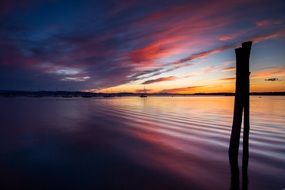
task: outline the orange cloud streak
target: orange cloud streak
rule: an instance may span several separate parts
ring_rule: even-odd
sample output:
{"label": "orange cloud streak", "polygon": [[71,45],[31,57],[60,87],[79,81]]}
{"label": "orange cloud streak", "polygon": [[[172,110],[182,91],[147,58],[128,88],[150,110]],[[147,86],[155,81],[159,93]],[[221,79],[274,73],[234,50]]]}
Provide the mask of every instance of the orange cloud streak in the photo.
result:
{"label": "orange cloud streak", "polygon": [[171,76],[167,77],[163,77],[151,80],[148,80],[142,83],[143,84],[151,84],[160,82],[169,81],[177,79],[177,77]]}
{"label": "orange cloud streak", "polygon": [[200,89],[206,86],[190,86],[188,87],[175,88],[169,89],[165,89],[160,92],[163,93],[167,93],[180,94],[189,93],[193,93],[198,89]]}
{"label": "orange cloud streak", "polygon": [[281,67],[271,68],[266,68],[256,71],[252,72],[252,73],[251,77],[254,78],[262,78],[279,77],[284,77],[285,75],[285,66]]}

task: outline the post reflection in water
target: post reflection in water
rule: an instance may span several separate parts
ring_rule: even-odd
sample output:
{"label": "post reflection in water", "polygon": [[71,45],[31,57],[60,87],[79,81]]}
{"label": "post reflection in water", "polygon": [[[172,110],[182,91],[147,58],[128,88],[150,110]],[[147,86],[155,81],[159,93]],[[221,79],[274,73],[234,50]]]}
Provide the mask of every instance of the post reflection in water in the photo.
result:
{"label": "post reflection in water", "polygon": [[[233,190],[239,190],[240,188],[240,178],[239,173],[238,158],[231,158],[229,155],[229,160],[231,172],[231,178],[230,189]],[[248,148],[245,150],[244,148],[244,152],[242,158],[242,188],[243,190],[247,190],[248,188],[248,158],[249,160],[248,152]],[[244,153],[247,152],[247,154]]]}
{"label": "post reflection in water", "polygon": [[231,178],[230,189],[233,190],[239,190],[239,185],[240,181],[239,176],[239,172],[238,159],[236,158],[231,158],[229,155],[229,160],[231,172]]}
{"label": "post reflection in water", "polygon": [[243,149],[242,166],[242,188],[243,190],[247,190],[248,188],[248,168],[249,152],[249,127],[245,128],[244,127],[243,140]]}
{"label": "post reflection in water", "polygon": [[[249,151],[249,128],[244,128],[243,137],[243,146],[242,165],[242,190],[247,190],[248,188],[248,169]],[[240,178],[239,174],[238,157],[231,156],[229,153],[229,160],[231,172],[231,178],[230,189],[233,190],[239,190],[240,188]]]}

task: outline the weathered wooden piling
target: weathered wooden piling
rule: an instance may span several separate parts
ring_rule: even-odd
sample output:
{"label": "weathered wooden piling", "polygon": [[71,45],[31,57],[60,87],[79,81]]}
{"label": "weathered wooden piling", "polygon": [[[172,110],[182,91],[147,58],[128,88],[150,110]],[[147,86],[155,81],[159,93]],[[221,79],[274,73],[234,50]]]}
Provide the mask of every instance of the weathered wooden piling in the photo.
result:
{"label": "weathered wooden piling", "polygon": [[249,140],[250,120],[250,93],[250,82],[249,78],[250,74],[249,69],[249,63],[250,53],[252,42],[246,42],[242,44],[242,46],[244,53],[243,57],[243,61],[246,66],[244,72],[247,77],[245,77],[244,100],[244,119],[243,138],[243,148],[242,167],[242,186],[244,190],[248,189],[248,168],[249,148]]}
{"label": "weathered wooden piling", "polygon": [[[230,159],[237,159],[239,150],[240,135],[242,119],[242,114],[244,117],[244,121],[243,144],[243,154],[245,154],[245,157],[248,157],[248,149],[249,127],[250,129],[249,120],[249,62],[250,52],[252,43],[253,42],[250,41],[242,43],[242,47],[235,49],[236,57],[236,81],[235,98],[234,109],[233,122],[231,136],[230,140],[229,153]],[[246,166],[247,169],[247,163]]]}
{"label": "weathered wooden piling", "polygon": [[242,46],[244,50],[243,61],[245,65],[248,65],[244,68],[245,70],[245,75],[248,77],[245,77],[244,99],[244,119],[243,138],[243,167],[247,167],[246,168],[247,171],[248,155],[249,138],[250,122],[249,116],[250,110],[249,106],[250,102],[249,100],[250,98],[250,82],[249,78],[250,74],[249,69],[249,63],[250,53],[252,42],[246,42],[242,44]]}

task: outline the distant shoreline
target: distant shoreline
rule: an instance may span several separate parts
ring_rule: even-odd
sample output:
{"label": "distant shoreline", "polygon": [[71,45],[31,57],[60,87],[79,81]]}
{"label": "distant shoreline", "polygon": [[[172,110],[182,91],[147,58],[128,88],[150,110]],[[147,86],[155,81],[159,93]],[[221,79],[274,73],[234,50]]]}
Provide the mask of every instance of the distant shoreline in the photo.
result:
{"label": "distant shoreline", "polygon": [[[121,93],[94,93],[90,92],[72,91],[0,91],[0,97],[61,97],[65,98],[80,97],[86,98],[99,97],[116,97],[135,96],[139,96],[142,94],[140,93],[127,93],[129,92]],[[151,93],[146,95],[151,96],[233,96],[236,94],[234,93],[204,93],[184,94],[180,94],[160,93]],[[251,92],[250,95],[253,96],[285,96],[285,92]]]}

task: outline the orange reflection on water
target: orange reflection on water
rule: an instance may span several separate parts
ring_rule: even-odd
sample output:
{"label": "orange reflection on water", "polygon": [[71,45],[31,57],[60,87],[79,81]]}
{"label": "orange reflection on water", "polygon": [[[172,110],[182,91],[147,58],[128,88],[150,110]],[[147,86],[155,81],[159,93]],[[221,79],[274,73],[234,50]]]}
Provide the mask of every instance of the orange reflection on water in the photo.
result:
{"label": "orange reflection on water", "polygon": [[[211,184],[215,184],[215,187],[222,189],[228,188],[229,174],[227,158],[227,152],[231,126],[232,125],[233,103],[234,97],[220,96],[207,96],[199,97],[195,96],[185,97],[150,97],[143,99],[135,97],[110,100],[109,105],[118,110],[118,114],[123,115],[128,126],[125,130],[125,133],[144,143],[145,146],[134,148],[133,146],[125,151],[131,153],[133,158],[142,164],[152,168],[157,168],[162,171],[187,179],[191,183],[207,189],[211,188]],[[258,160],[268,156],[270,154],[281,163],[285,161],[280,156],[279,148],[272,149],[274,141],[268,139],[274,139],[279,143],[285,143],[279,136],[285,136],[285,132],[284,120],[285,116],[283,110],[285,106],[284,97],[265,97],[251,96],[251,137],[250,141],[252,157]],[[254,170],[260,168],[266,164],[259,161],[249,166]],[[267,166],[268,170],[273,173],[275,172],[279,173],[281,170],[276,171]],[[262,145],[264,151],[259,151],[260,145]]]}

